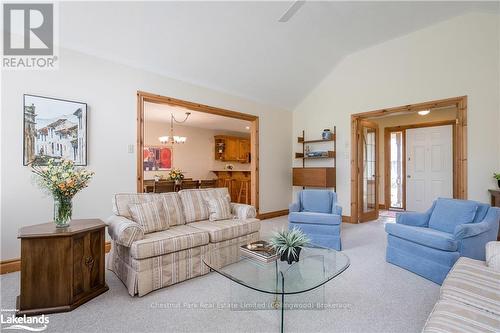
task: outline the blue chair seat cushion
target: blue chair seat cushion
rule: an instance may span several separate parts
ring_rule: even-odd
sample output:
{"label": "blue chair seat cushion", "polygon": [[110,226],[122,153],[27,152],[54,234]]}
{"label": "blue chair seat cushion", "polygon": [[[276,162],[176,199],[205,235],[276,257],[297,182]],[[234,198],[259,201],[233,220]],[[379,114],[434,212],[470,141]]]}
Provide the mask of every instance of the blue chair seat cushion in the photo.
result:
{"label": "blue chair seat cushion", "polygon": [[445,251],[457,251],[458,246],[458,242],[454,239],[452,234],[424,227],[417,227],[400,224],[390,223],[386,223],[385,228],[387,233],[400,238],[419,244],[429,247]]}
{"label": "blue chair seat cushion", "polygon": [[288,218],[290,222],[299,223],[311,224],[326,225],[337,225],[341,224],[341,218],[339,215],[327,214],[323,213],[305,212],[291,212]]}

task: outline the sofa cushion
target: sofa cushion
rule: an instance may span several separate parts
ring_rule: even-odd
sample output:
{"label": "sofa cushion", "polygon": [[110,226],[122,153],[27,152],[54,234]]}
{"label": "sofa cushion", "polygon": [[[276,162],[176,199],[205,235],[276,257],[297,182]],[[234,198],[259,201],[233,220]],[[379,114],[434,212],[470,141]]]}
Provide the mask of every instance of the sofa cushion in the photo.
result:
{"label": "sofa cushion", "polygon": [[386,223],[385,228],[386,232],[394,236],[419,244],[441,250],[448,251],[456,251],[458,245],[456,240],[454,240],[453,235],[443,232],[424,227],[417,227],[393,223]]}
{"label": "sofa cushion", "polygon": [[439,333],[479,332],[483,333],[492,332],[490,333],[498,332],[498,327],[500,327],[500,320],[498,316],[492,314],[462,303],[449,300],[440,300],[435,305],[423,329],[422,333]]}
{"label": "sofa cushion", "polygon": [[313,224],[332,225],[337,225],[341,224],[341,217],[338,215],[327,214],[323,213],[305,212],[290,212],[288,219],[290,222],[301,223]]}
{"label": "sofa cushion", "polygon": [[208,244],[209,240],[208,232],[186,225],[179,225],[170,228],[167,230],[144,235],[144,239],[134,242],[130,248],[130,255],[136,259],[142,259],[166,254],[199,246]]}
{"label": "sofa cushion", "polygon": [[461,302],[492,313],[500,316],[500,273],[486,266],[485,262],[464,257],[460,257],[442,284],[441,293],[441,298]]}
{"label": "sofa cushion", "polygon": [[301,201],[301,210],[305,212],[332,213],[332,200],[333,196],[331,191],[325,190],[302,190],[300,193]]}
{"label": "sofa cushion", "polygon": [[178,192],[183,205],[184,213],[185,218],[187,223],[209,219],[209,211],[207,206],[205,202],[205,197],[216,194],[222,196],[229,195],[227,188],[216,188],[214,189],[192,189],[182,190]]}
{"label": "sofa cushion", "polygon": [[204,196],[205,203],[207,206],[209,213],[209,220],[212,221],[223,220],[232,218],[232,211],[231,206],[230,199],[229,195],[225,196],[219,195],[210,195],[205,197]]}
{"label": "sofa cushion", "polygon": [[260,227],[260,220],[253,218],[243,220],[235,219],[222,220],[210,222],[211,221],[203,221],[191,223],[190,226],[208,232],[210,238],[210,242],[213,243],[227,240],[235,238],[249,234],[259,231]]}
{"label": "sofa cushion", "polygon": [[153,201],[135,204],[129,204],[129,209],[132,216],[132,220],[141,225],[144,230],[144,234],[153,233],[151,232],[166,230],[169,226],[168,222],[165,216],[165,211],[163,202],[161,200]]}
{"label": "sofa cushion", "polygon": [[166,218],[170,227],[171,226],[185,224],[185,220],[181,201],[179,195],[176,193],[163,193],[159,194],[155,193],[121,193],[113,195],[113,211],[115,215],[122,216],[131,220],[132,216],[129,208],[129,204],[135,204],[160,200],[164,201]]}
{"label": "sofa cushion", "polygon": [[453,233],[457,225],[471,223],[474,219],[478,207],[478,203],[473,201],[441,198],[438,198],[429,220],[429,228],[430,228],[449,233]]}

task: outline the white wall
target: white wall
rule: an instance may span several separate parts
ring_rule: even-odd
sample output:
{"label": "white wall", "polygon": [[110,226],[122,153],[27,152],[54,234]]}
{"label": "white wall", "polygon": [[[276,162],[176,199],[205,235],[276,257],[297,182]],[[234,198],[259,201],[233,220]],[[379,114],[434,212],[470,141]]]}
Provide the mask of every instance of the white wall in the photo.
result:
{"label": "white wall", "polygon": [[[235,170],[239,170],[250,171],[251,167],[249,163],[223,162],[215,159],[215,135],[230,135],[250,138],[250,133],[238,133],[177,125],[175,128],[175,135],[188,137],[186,143],[173,146],[173,167],[181,169],[184,173],[185,177],[192,178],[196,180],[205,179],[214,179],[218,177],[210,170],[223,170],[226,164],[232,164]],[[170,125],[166,123],[151,121],[145,123],[145,137],[144,139],[145,145],[160,146],[158,138],[168,134]],[[167,176],[169,171],[145,171],[145,179],[153,179],[155,175],[162,175]]]}
{"label": "white wall", "polygon": [[1,81],[1,104],[2,108],[1,141],[2,170],[1,199],[1,260],[20,257],[20,242],[16,239],[18,227],[46,222],[52,220],[52,200],[33,184],[29,168],[22,166],[23,142],[23,113],[22,94],[27,93],[85,102],[89,105],[89,147],[88,152],[89,166],[96,174],[90,186],[74,198],[74,218],[107,218],[111,213],[111,195],[117,192],[134,192],[136,188],[136,153],[128,153],[128,145],[136,143],[136,91],[141,90],[260,116],[260,203],[261,213],[288,208],[291,189],[291,149],[289,141],[291,136],[291,113],[286,111],[258,104],[244,99],[99,59],[71,51],[61,49],[59,70],[50,71],[3,71]]}
{"label": "white wall", "polygon": [[[499,169],[500,152],[499,131],[499,16],[491,14],[470,14],[447,21],[353,54],[345,58],[304,100],[294,111],[294,126],[292,135],[294,142],[302,129],[319,134],[323,128],[336,124],[338,134],[337,189],[340,203],[344,209],[344,214],[350,215],[350,115],[361,112],[464,95],[468,95],[468,198],[485,201],[489,201],[487,189],[495,185],[491,176],[494,170]],[[294,144],[294,149],[298,151],[298,145]]]}

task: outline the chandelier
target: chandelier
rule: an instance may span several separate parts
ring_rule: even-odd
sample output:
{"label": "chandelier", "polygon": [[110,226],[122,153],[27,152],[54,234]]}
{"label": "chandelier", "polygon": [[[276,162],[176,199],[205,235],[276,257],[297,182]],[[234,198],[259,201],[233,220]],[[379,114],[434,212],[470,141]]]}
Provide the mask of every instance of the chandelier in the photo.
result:
{"label": "chandelier", "polygon": [[171,113],[170,126],[170,135],[166,136],[162,136],[158,138],[161,143],[164,144],[181,144],[186,142],[187,141],[187,137],[181,136],[175,136],[174,133],[174,122],[180,124],[186,122],[191,113],[192,112],[186,112],[185,114],[185,118],[181,121],[177,120],[173,114],[174,113]]}

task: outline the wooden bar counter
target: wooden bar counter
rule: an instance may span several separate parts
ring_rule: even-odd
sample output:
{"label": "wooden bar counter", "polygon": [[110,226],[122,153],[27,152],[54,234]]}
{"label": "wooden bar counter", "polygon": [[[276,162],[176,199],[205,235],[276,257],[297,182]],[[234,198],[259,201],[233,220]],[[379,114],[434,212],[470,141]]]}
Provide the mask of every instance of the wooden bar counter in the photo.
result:
{"label": "wooden bar counter", "polygon": [[[241,187],[246,181],[249,191],[249,198],[250,196],[250,189],[251,175],[251,171],[233,170],[211,170],[211,172],[215,173],[217,177],[217,187],[227,187],[230,193],[232,202],[246,203],[247,202],[249,203],[246,198],[244,200],[240,195],[239,197]],[[240,200],[237,198],[240,197]]]}

